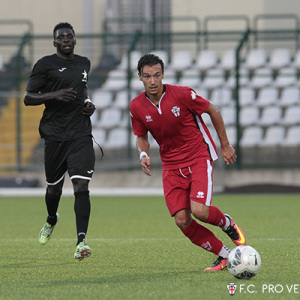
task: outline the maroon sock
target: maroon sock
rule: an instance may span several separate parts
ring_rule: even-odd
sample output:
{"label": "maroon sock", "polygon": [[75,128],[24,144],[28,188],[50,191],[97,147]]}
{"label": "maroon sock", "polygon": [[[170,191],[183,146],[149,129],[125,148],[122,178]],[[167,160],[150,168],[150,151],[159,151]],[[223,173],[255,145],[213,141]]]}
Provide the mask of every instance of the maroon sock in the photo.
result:
{"label": "maroon sock", "polygon": [[190,226],[186,229],[182,231],[186,237],[187,236],[191,241],[191,242],[197,245],[210,252],[212,252],[217,255],[221,250],[223,243],[208,229],[194,220],[193,220]]}
{"label": "maroon sock", "polygon": [[222,211],[217,207],[215,206],[210,206],[209,209],[209,215],[206,221],[204,222],[206,223],[217,226],[222,227],[226,224],[226,218]]}

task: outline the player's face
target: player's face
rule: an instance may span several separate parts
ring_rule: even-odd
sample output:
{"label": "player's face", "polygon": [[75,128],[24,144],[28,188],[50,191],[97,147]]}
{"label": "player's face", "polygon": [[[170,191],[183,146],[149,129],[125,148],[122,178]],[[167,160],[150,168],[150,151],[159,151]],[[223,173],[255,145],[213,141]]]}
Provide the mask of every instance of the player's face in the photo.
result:
{"label": "player's face", "polygon": [[76,40],[74,34],[72,30],[68,28],[62,28],[57,30],[55,35],[55,39],[53,43],[57,50],[58,55],[64,56],[68,56],[72,54],[73,54],[75,45],[76,45]]}
{"label": "player's face", "polygon": [[147,95],[160,98],[162,94],[163,90],[163,86],[162,79],[164,78],[164,74],[160,64],[158,62],[158,64],[151,66],[146,65],[142,68],[141,73],[139,76],[140,80],[143,82]]}

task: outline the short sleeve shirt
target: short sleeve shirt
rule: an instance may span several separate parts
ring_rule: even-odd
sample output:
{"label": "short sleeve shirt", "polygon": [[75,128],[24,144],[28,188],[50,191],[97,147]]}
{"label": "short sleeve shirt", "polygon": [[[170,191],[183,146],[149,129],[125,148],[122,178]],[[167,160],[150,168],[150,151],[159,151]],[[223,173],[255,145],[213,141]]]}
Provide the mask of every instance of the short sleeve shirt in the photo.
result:
{"label": "short sleeve shirt", "polygon": [[207,110],[210,102],[197,94],[193,89],[183,86],[170,85],[166,84],[166,88],[158,106],[154,105],[147,97],[146,93],[143,92],[133,99],[130,104],[130,109],[133,132],[137,136],[144,136],[149,131],[157,142],[160,148],[160,153],[163,169],[173,169],[186,167],[196,162],[201,158],[216,160],[218,157],[216,147],[206,126],[202,119],[201,115]]}
{"label": "short sleeve shirt", "polygon": [[77,93],[77,97],[71,102],[65,102],[53,100],[48,100],[45,104],[45,109],[39,127],[40,134],[42,138],[56,140],[71,140],[82,136],[91,135],[91,122],[89,117],[83,114],[84,101],[86,97],[87,82],[90,69],[90,61],[85,57],[77,55],[71,60],[65,60],[54,54],[42,58],[35,64],[27,84],[26,91],[36,93],[40,92],[45,93],[56,91],[63,89],[73,88]]}

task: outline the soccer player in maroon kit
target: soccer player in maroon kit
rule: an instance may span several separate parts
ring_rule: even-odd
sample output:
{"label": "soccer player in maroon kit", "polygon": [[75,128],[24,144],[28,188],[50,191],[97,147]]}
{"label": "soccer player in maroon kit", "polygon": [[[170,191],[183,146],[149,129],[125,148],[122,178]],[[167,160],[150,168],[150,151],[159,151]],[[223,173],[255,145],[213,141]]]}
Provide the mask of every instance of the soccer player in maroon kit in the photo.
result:
{"label": "soccer player in maroon kit", "polygon": [[151,176],[149,151],[150,147],[148,140],[148,130],[159,144],[162,164],[162,175],[165,200],[170,213],[175,219],[176,224],[181,230],[193,243],[218,256],[213,266],[203,271],[217,271],[226,268],[227,260],[230,250],[207,228],[192,218],[192,214],[199,221],[220,227],[232,240],[237,245],[245,245],[246,241],[244,233],[235,223],[230,216],[225,214],[215,206],[211,205],[213,189],[213,161],[218,158],[216,147],[206,126],[201,117],[203,113],[209,114],[220,140],[222,157],[227,165],[235,163],[236,157],[235,151],[228,141],[223,120],[219,110],[214,104],[198,95],[193,89],[183,86],[163,84],[164,72],[164,62],[154,54],[146,54],[138,61],[138,74],[145,87],[145,91],[141,93],[130,102],[130,109],[133,132],[137,137],[136,142],[140,157],[141,167],[145,174]]}

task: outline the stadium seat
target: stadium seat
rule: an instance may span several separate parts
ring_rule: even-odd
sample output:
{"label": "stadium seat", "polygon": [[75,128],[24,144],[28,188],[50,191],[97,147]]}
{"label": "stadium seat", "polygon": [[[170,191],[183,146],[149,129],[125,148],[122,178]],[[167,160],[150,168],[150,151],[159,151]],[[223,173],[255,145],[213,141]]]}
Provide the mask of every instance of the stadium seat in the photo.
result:
{"label": "stadium seat", "polygon": [[249,87],[242,87],[239,92],[239,103],[241,107],[247,106],[251,105],[252,107],[255,103],[255,93],[254,89],[253,89]]}
{"label": "stadium seat", "polygon": [[131,87],[131,89],[138,93],[139,93],[144,90],[144,86],[142,80],[141,82],[137,73],[137,71],[132,74]]}
{"label": "stadium seat", "polygon": [[251,126],[246,128],[245,128],[242,134],[242,136],[240,142],[240,146],[243,147],[252,147],[256,146],[261,143],[263,136],[263,129],[259,126]]}
{"label": "stadium seat", "polygon": [[233,49],[228,50],[224,51],[221,57],[220,63],[219,66],[220,68],[226,71],[229,71],[235,68],[235,62],[236,64],[235,55],[235,50]]}
{"label": "stadium seat", "polygon": [[279,72],[274,82],[274,86],[279,87],[277,88],[282,88],[296,84],[298,80],[297,79],[297,72],[296,68],[292,67],[287,67],[279,70]]}
{"label": "stadium seat", "polygon": [[96,107],[96,109],[102,109],[111,106],[113,102],[113,96],[112,92],[108,91],[104,91],[103,89],[97,89],[93,92],[91,100],[94,104]]}
{"label": "stadium seat", "polygon": [[281,124],[288,126],[292,125],[296,125],[300,124],[300,107],[299,105],[297,106],[290,106],[286,108],[283,118],[281,122]]}
{"label": "stadium seat", "polygon": [[120,69],[116,69],[111,71],[108,73],[108,76],[102,87],[102,89],[106,91],[110,91],[115,92],[126,88],[127,84],[127,71]]}
{"label": "stadium seat", "polygon": [[233,125],[236,124],[236,110],[234,106],[225,106],[227,107],[222,107],[221,110],[222,115],[225,126]]}
{"label": "stadium seat", "polygon": [[216,52],[213,50],[203,50],[199,52],[197,57],[196,59],[195,66],[198,70],[202,71],[206,71],[217,66],[218,59],[217,58]]}
{"label": "stadium seat", "polygon": [[99,110],[96,109],[92,115],[90,117],[91,122],[93,126],[96,126],[99,120]]}
{"label": "stadium seat", "polygon": [[249,83],[252,88],[254,88],[259,89],[264,87],[269,86],[273,83],[273,77],[272,70],[269,68],[259,68],[254,71],[254,74],[252,78]]}
{"label": "stadium seat", "polygon": [[259,119],[259,109],[255,106],[245,106],[247,107],[242,107],[240,111],[240,125],[244,127],[252,125],[257,124]]}
{"label": "stadium seat", "polygon": [[[241,87],[248,86],[249,80],[249,72],[247,69],[243,68],[241,68],[239,72],[239,86]],[[225,86],[226,86],[233,89],[236,85],[236,73],[234,69],[230,74],[228,80],[226,81]]]}
{"label": "stadium seat", "polygon": [[228,139],[230,144],[234,146],[235,144],[236,146],[236,126],[228,126],[227,128],[226,126],[226,131]]}
{"label": "stadium seat", "polygon": [[280,105],[282,107],[286,107],[292,105],[300,105],[300,90],[298,87],[292,86],[291,87],[287,87],[282,90],[281,95],[278,100],[278,105]]}
{"label": "stadium seat", "polygon": [[190,52],[182,50],[183,51],[178,50],[177,52],[176,50],[172,56],[171,61],[168,68],[177,71],[175,72],[180,72],[192,66],[193,62],[192,56]]}
{"label": "stadium seat", "polygon": [[273,50],[270,56],[270,60],[268,66],[274,70],[277,70],[290,65],[291,61],[291,53],[289,49],[285,48],[277,48]]}
{"label": "stadium seat", "polygon": [[180,78],[178,82],[179,85],[188,86],[192,88],[194,88],[199,87],[201,83],[200,76],[200,72],[198,69],[192,68],[191,69],[187,69],[183,71]]}
{"label": "stadium seat", "polygon": [[163,82],[167,84],[177,84],[177,76],[175,70],[170,69],[166,69],[164,73],[164,77]]}
{"label": "stadium seat", "polygon": [[260,120],[259,121],[259,125],[264,126],[269,126],[277,124],[279,124],[281,120],[282,112],[281,108],[278,106],[268,106],[263,109]]}
{"label": "stadium seat", "polygon": [[225,74],[223,70],[218,68],[213,68],[215,69],[209,69],[206,73],[204,78],[202,82],[202,86],[208,89],[211,89],[218,88],[224,85],[225,81]]}
{"label": "stadium seat", "polygon": [[[102,147],[106,146],[105,145],[106,139],[106,130],[99,128],[93,128],[92,133],[93,136],[96,142]],[[97,149],[98,145],[95,143],[93,143],[94,149]]]}
{"label": "stadium seat", "polygon": [[271,126],[268,128],[267,128],[264,139],[259,143],[259,146],[263,147],[268,146],[274,146],[281,145],[284,139],[285,133],[285,128],[281,126],[277,125],[275,126]]}
{"label": "stadium seat", "polygon": [[212,91],[210,99],[215,105],[219,106],[223,106],[234,105],[234,102],[232,98],[232,93],[231,89],[223,87],[224,88],[217,88],[213,90]]}
{"label": "stadium seat", "polygon": [[97,125],[97,127],[107,129],[109,129],[113,127],[118,126],[121,121],[122,114],[120,109],[115,108],[111,107],[113,108],[108,108],[104,109],[100,117],[100,119]]}
{"label": "stadium seat", "polygon": [[[124,110],[128,109],[129,104],[128,101],[128,91],[126,90],[122,90],[117,93],[116,96],[115,100],[113,104],[113,107],[118,108],[122,110]],[[134,91],[132,91],[130,97],[130,101],[138,94]]]}
{"label": "stadium seat", "polygon": [[282,142],[281,146],[288,147],[299,146],[300,144],[300,126],[298,125],[296,126],[292,126],[287,129],[286,137],[285,138]]}
{"label": "stadium seat", "polygon": [[148,52],[151,53],[158,55],[162,60],[163,60],[165,68],[169,65],[169,59],[168,52],[164,50],[154,50],[152,51]]}
{"label": "stadium seat", "polygon": [[[136,50],[134,51],[132,51],[130,55],[130,70],[135,70],[137,69],[137,65],[140,58],[141,58],[142,54],[140,51]],[[117,69],[126,70],[127,70],[128,66],[128,56],[127,52],[122,54],[121,60],[118,66],[117,65]]]}
{"label": "stadium seat", "polygon": [[251,49],[247,54],[245,62],[243,66],[248,69],[250,70],[254,70],[258,68],[260,68],[266,65],[267,60],[267,56],[266,55],[265,50],[261,49]]}
{"label": "stadium seat", "polygon": [[107,140],[105,144],[105,149],[113,149],[124,148],[128,143],[128,135],[129,133],[127,128],[118,128],[118,127],[110,130],[108,134]]}
{"label": "stadium seat", "polygon": [[266,87],[259,90],[257,100],[256,98],[255,104],[259,107],[263,107],[275,104],[278,102],[279,93],[277,88],[273,87]]}

